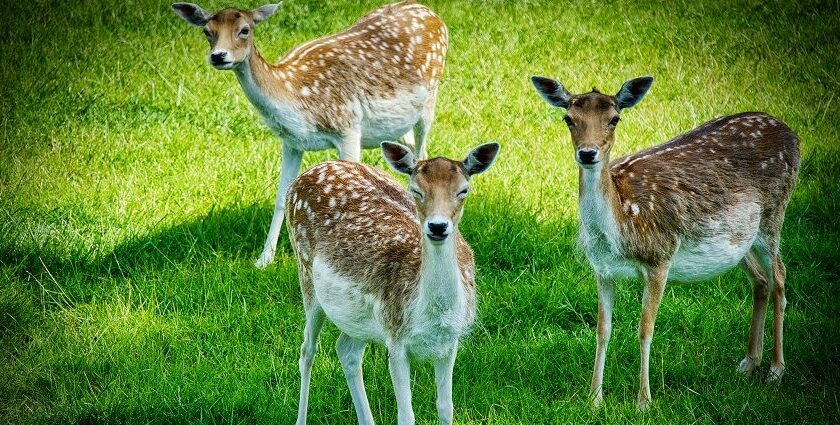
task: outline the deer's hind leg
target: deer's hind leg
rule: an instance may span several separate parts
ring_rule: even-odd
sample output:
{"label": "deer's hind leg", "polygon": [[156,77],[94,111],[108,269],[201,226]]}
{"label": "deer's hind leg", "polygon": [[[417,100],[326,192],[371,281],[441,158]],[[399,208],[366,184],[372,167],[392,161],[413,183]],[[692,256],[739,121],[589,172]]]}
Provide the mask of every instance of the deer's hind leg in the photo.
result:
{"label": "deer's hind leg", "polygon": [[764,272],[769,287],[773,294],[774,308],[773,334],[774,340],[773,355],[767,379],[768,383],[780,380],[784,374],[785,364],[783,349],[783,334],[784,314],[787,302],[785,292],[786,269],[780,255],[779,250],[781,235],[781,231],[784,215],[784,206],[767,212],[762,219],[759,234],[754,247],[754,251]]}
{"label": "deer's hind leg", "polygon": [[762,362],[763,351],[764,323],[770,290],[770,288],[766,274],[765,269],[756,253],[752,249],[740,263],[740,267],[744,270],[753,286],[753,312],[749,332],[747,352],[745,358],[740,362],[737,370],[742,373],[747,374],[751,374]]}
{"label": "deer's hind leg", "polygon": [[774,351],[770,369],[767,379],[772,382],[780,380],[784,373],[785,363],[783,352],[783,332],[784,312],[787,303],[785,293],[786,268],[783,263],[780,255],[777,254],[773,259],[772,268],[773,279],[774,309]]}
{"label": "deer's hind leg", "polygon": [[435,118],[436,94],[436,89],[426,101],[422,111],[420,120],[416,123],[413,129],[413,137],[415,145],[415,156],[419,159],[426,159],[428,156],[426,144],[428,136]]}
{"label": "deer's hind leg", "polygon": [[266,267],[273,262],[285,215],[285,197],[287,192],[293,181],[299,173],[303,152],[293,147],[291,143],[284,143],[282,155],[281,174],[275,198],[275,206],[268,233],[262,253],[255,263],[256,267],[261,269]]}
{"label": "deer's hind leg", "polygon": [[303,335],[303,341],[300,352],[299,367],[301,377],[301,381],[299,405],[297,424],[302,425],[306,423],[306,417],[308,405],[309,391],[312,366],[317,346],[317,340],[324,321],[325,314],[318,301],[313,299],[306,311],[306,322]]}

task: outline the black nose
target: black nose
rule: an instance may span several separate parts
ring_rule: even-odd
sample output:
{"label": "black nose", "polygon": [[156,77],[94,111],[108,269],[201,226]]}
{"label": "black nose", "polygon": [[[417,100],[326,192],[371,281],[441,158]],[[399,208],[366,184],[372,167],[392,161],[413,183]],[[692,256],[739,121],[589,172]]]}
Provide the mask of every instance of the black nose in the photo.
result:
{"label": "black nose", "polygon": [[448,227],[448,224],[444,222],[445,223],[429,223],[428,226],[429,230],[433,235],[438,236],[444,236],[446,231]]}
{"label": "black nose", "polygon": [[224,63],[225,61],[225,53],[223,52],[215,52],[210,55],[210,58],[213,63],[216,64]]}
{"label": "black nose", "polygon": [[595,158],[597,154],[596,150],[587,149],[578,151],[578,155],[581,163],[584,164],[593,164]]}

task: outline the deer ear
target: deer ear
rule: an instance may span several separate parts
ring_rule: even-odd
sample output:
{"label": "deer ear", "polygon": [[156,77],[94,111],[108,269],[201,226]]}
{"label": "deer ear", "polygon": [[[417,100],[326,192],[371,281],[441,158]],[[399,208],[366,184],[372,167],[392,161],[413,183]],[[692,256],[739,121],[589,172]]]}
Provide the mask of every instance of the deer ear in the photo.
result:
{"label": "deer ear", "polygon": [[568,109],[568,104],[571,94],[565,89],[561,83],[551,79],[537,76],[532,76],[531,81],[538,92],[547,102],[553,106]]}
{"label": "deer ear", "polygon": [[654,78],[649,76],[644,76],[627,81],[623,85],[615,97],[616,97],[617,105],[619,109],[623,109],[632,107],[639,103],[651,87]]}
{"label": "deer ear", "polygon": [[400,173],[411,175],[413,173],[416,163],[413,153],[406,147],[400,144],[389,142],[382,142],[381,147],[384,157],[391,168]]}
{"label": "deer ear", "polygon": [[171,6],[175,13],[191,25],[199,27],[204,27],[212,15],[196,4],[188,3],[173,3]]}
{"label": "deer ear", "polygon": [[255,24],[259,24],[261,22],[265,20],[275,13],[277,9],[281,6],[282,2],[279,2],[275,4],[268,4],[260,7],[256,9],[252,10],[252,18]]}
{"label": "deer ear", "polygon": [[463,163],[467,176],[470,176],[481,173],[487,170],[494,162],[500,149],[500,144],[495,142],[491,142],[478,146],[472,150],[463,161]]}

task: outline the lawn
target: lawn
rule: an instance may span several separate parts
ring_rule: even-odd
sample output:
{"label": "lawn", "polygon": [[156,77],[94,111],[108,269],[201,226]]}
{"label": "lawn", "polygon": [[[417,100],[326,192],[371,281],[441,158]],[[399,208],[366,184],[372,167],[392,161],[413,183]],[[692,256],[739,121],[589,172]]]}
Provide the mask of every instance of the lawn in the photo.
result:
{"label": "lawn", "polygon": [[[460,423],[828,423],[840,416],[840,286],[840,224],[839,70],[840,6],[837,2],[669,2],[439,1],[428,2],[449,26],[450,47],[429,146],[430,154],[460,157],[471,147],[491,139],[503,143],[498,163],[474,183],[460,229],[476,253],[479,320],[459,351],[454,380],[455,420]],[[0,224],[0,423],[117,423],[291,423],[296,413],[299,382],[297,364],[303,321],[294,257],[284,230],[276,262],[265,271],[253,268],[268,227],[279,170],[280,145],[246,100],[232,73],[210,68],[204,36],[173,15],[167,2],[150,0],[66,2],[16,0],[3,6],[0,26]],[[529,84],[533,73],[559,79],[572,91],[615,91],[629,78],[649,74],[657,78],[645,100],[622,115],[614,156],[658,144],[709,119],[746,110],[766,111],[786,122],[801,137],[803,158],[800,180],[787,212],[781,247],[787,266],[786,374],[780,386],[763,383],[772,347],[766,334],[765,361],[757,377],[743,377],[734,372],[745,351],[752,304],[751,287],[738,269],[708,282],[668,286],[659,316],[651,357],[652,409],[637,413],[638,353],[637,329],[642,283],[630,281],[618,285],[613,336],[607,359],[604,408],[594,411],[586,400],[595,346],[596,292],[591,268],[577,245],[577,172],[561,111],[547,107]],[[303,41],[341,29],[380,3],[290,0],[255,31],[257,45],[267,58],[276,58]],[[347,424],[355,420],[350,395],[333,349],[336,327],[326,325],[314,363],[309,422]],[[395,423],[396,409],[383,347],[371,348],[363,365],[371,407],[379,423]],[[414,364],[414,405],[419,423],[435,423],[433,372],[430,364]],[[336,156],[335,152],[307,153],[304,168]],[[363,162],[384,168],[378,151],[365,151]],[[208,9],[231,5],[214,0]]]}

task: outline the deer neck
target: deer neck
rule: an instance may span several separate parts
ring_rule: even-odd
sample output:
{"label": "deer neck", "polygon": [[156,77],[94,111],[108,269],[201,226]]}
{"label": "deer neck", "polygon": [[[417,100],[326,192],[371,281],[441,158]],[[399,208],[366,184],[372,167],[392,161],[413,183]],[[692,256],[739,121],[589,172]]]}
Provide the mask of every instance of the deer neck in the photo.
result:
{"label": "deer neck", "polygon": [[609,170],[609,158],[606,154],[604,159],[594,167],[588,169],[580,167],[579,172],[579,210],[581,226],[581,232],[586,232],[583,240],[594,240],[607,242],[615,252],[620,251],[620,235],[614,207],[620,203],[617,191]]}
{"label": "deer neck", "polygon": [[288,85],[284,85],[279,75],[286,75],[285,70],[276,65],[269,64],[262,56],[254,44],[250,45],[251,52],[244,61],[234,68],[234,72],[248,99],[260,112],[265,117],[272,117],[276,118],[277,114],[270,112],[282,105],[290,105],[291,94]]}
{"label": "deer neck", "polygon": [[432,244],[425,235],[421,235],[421,260],[419,282],[420,297],[419,305],[429,313],[444,313],[456,307],[465,300],[465,297],[461,281],[456,249],[456,241],[458,236],[457,231],[452,234],[441,244]]}

